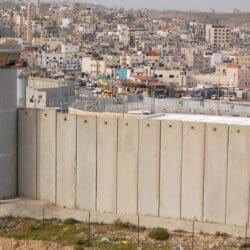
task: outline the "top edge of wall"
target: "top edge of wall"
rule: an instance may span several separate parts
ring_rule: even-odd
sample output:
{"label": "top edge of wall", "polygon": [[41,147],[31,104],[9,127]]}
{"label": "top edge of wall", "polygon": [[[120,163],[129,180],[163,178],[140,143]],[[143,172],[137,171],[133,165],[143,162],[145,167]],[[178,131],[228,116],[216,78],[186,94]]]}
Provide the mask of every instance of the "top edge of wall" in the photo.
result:
{"label": "top edge of wall", "polygon": [[85,111],[72,108],[69,108],[68,113],[63,113],[58,110],[58,108],[52,108],[48,107],[48,108],[39,109],[29,108],[19,108],[19,110],[28,110],[49,111],[51,110],[58,111],[59,114],[69,115],[73,115],[91,117],[91,116],[107,118],[128,119],[148,120],[155,121],[157,120],[162,122],[167,121],[179,121],[187,123],[193,123],[225,125],[232,126],[230,125],[245,126],[250,126],[250,118],[245,117],[221,116],[202,115],[190,114],[177,114],[170,113],[162,115],[150,117],[143,116],[130,114],[114,113],[105,112],[103,113]]}

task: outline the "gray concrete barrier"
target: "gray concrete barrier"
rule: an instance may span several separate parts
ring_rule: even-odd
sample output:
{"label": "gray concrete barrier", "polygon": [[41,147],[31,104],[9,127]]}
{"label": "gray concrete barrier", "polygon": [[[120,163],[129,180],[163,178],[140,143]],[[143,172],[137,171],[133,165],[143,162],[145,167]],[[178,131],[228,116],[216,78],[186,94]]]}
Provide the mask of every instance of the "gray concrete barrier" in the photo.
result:
{"label": "gray concrete barrier", "polygon": [[183,141],[182,164],[182,192],[181,209],[181,215],[183,219],[189,219],[191,220],[196,219],[200,221],[202,220],[203,200],[203,179],[204,159],[205,127],[205,123],[193,122],[183,122]]}
{"label": "gray concrete barrier", "polygon": [[228,126],[224,124],[207,124],[206,127],[205,155],[204,192],[204,213],[203,220],[206,221],[220,223],[225,223],[225,215],[226,207],[225,209],[226,201],[225,203],[226,191],[227,165],[228,138]]}
{"label": "gray concrete barrier", "polygon": [[28,198],[37,199],[37,110],[33,109],[21,109],[19,111],[18,134],[18,195]]}
{"label": "gray concrete barrier", "polygon": [[46,200],[55,203],[56,199],[56,145],[57,147],[56,139],[57,141],[56,134],[56,121],[57,117],[56,114],[56,110],[38,110],[37,113],[37,198],[42,200]]}
{"label": "gray concrete barrier", "polygon": [[232,225],[245,225],[248,220],[249,212],[249,182],[250,170],[249,166],[250,158],[249,150],[250,146],[250,126],[231,125],[229,131],[229,138],[228,161],[227,188],[226,219],[226,223]]}
{"label": "gray concrete barrier", "polygon": [[160,188],[160,216],[165,217],[176,218],[180,218],[181,212],[181,184],[182,150],[182,121],[162,121],[161,126],[161,151]]}
{"label": "gray concrete barrier", "polygon": [[1,140],[0,147],[0,198],[5,198],[3,199],[11,198],[15,197],[17,193],[16,194],[17,188],[17,151],[16,153],[17,147],[17,126],[16,128],[17,115],[16,111],[0,111],[0,136]]}
{"label": "gray concrete barrier", "polygon": [[241,231],[249,220],[249,195],[250,173],[249,165],[250,129],[248,121],[225,124],[222,119],[217,123],[196,121],[190,119],[182,120],[174,120],[128,119],[107,117],[81,116],[58,113],[54,110],[43,110],[21,109],[18,116],[18,194],[27,198],[47,200],[61,207],[72,209],[88,211],[111,218],[126,217],[132,224],[138,214],[145,225],[161,225],[168,226],[172,229],[191,228],[192,220],[196,220],[198,229],[213,233],[220,228],[228,232],[233,228]]}
{"label": "gray concrete barrier", "polygon": [[137,203],[138,197],[137,190],[138,180],[137,182],[138,174],[138,119],[118,119],[118,151],[117,174],[117,212],[123,214],[137,214]]}
{"label": "gray concrete barrier", "polygon": [[63,207],[70,208],[74,208],[76,203],[76,142],[76,116],[62,113],[58,113],[57,116],[57,160],[56,183],[56,204]]}
{"label": "gray concrete barrier", "polygon": [[99,117],[97,119],[97,211],[102,212],[111,212],[116,213],[117,186],[117,142],[118,144],[117,135],[117,118]]}
{"label": "gray concrete barrier", "polygon": [[146,215],[159,216],[159,191],[160,163],[160,121],[154,120],[139,120],[139,162],[138,185],[138,213],[142,215]]}
{"label": "gray concrete barrier", "polygon": [[82,209],[94,211],[96,210],[96,173],[97,151],[97,118],[93,116],[78,116],[77,119],[77,173],[76,206],[78,209]]}

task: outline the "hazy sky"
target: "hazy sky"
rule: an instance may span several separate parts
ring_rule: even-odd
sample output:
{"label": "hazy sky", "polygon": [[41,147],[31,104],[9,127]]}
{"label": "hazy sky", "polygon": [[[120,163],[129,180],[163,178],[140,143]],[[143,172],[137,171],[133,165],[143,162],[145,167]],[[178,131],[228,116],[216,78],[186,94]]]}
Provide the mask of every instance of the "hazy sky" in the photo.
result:
{"label": "hazy sky", "polygon": [[250,0],[87,0],[83,1],[96,4],[101,4],[107,6],[117,7],[134,8],[150,8],[178,10],[192,10],[209,11],[214,8],[216,11],[230,11],[230,12],[234,9],[238,9],[245,12],[248,11],[250,12]]}

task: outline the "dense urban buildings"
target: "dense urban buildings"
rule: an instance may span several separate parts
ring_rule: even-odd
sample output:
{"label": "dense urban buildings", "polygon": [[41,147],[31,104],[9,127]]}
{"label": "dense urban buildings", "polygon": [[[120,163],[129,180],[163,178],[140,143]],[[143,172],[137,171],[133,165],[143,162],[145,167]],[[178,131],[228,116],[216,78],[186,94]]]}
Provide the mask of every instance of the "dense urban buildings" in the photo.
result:
{"label": "dense urban buildings", "polygon": [[[220,99],[224,101],[249,101],[250,69],[250,39],[248,21],[245,13],[234,13],[229,15],[218,13],[206,13],[206,19],[202,13],[168,12],[143,9],[137,10],[128,10],[81,3],[46,3],[42,1],[31,2],[25,3],[21,1],[13,6],[5,3],[1,16],[1,43],[16,43],[22,46],[23,50],[17,65],[24,73],[25,77],[33,77],[54,79],[65,85],[69,86],[69,94],[65,98],[65,92],[58,91],[63,97],[51,95],[52,101],[46,101],[46,105],[57,105],[64,103],[65,107],[74,105],[76,101],[81,102],[83,98],[95,96],[118,100],[124,99],[129,100],[141,100],[145,97],[159,98],[176,97],[189,97],[195,99]],[[125,70],[128,77],[121,79],[118,74]],[[238,26],[230,24],[233,18],[238,18]],[[28,93],[32,95],[32,87],[28,86]],[[40,94],[45,87],[40,86]],[[96,103],[92,103],[91,108],[96,107]],[[28,106],[32,105],[27,97]]]}

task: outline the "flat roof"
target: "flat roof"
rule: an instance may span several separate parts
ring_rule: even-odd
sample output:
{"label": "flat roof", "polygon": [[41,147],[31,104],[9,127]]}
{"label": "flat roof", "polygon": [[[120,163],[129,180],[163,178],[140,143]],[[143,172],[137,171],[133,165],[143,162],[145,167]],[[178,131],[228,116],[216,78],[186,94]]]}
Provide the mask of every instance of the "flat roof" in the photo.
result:
{"label": "flat roof", "polygon": [[244,117],[223,116],[218,116],[194,114],[181,114],[173,113],[169,113],[167,114],[163,114],[155,117],[151,117],[151,119],[156,120],[174,120],[195,122],[214,123],[223,124],[234,125],[250,125],[250,118]]}

